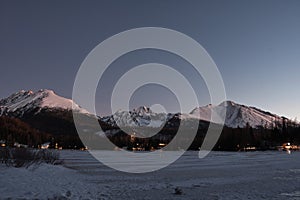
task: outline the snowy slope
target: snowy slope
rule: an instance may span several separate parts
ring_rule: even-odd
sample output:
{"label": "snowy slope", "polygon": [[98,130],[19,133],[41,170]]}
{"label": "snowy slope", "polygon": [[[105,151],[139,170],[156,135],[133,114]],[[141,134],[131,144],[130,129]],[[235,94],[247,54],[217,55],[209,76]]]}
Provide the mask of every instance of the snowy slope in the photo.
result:
{"label": "snowy slope", "polygon": [[[256,108],[238,104],[231,101],[226,101],[218,105],[209,105],[201,107],[197,107],[188,114],[184,113],[170,114],[172,113],[156,113],[151,111],[148,107],[144,106],[139,107],[130,111],[126,111],[120,110],[110,116],[102,117],[101,120],[106,123],[112,126],[127,127],[125,126],[136,127],[142,127],[144,126],[157,128],[164,126],[165,123],[169,124],[168,122],[175,116],[182,121],[189,122],[189,120],[193,120],[197,119],[207,121],[211,121],[211,112],[215,112],[219,116],[226,111],[225,124],[226,126],[234,128],[239,127],[245,127],[248,123],[251,127],[255,128],[259,126],[264,126],[271,127],[274,125],[275,121],[280,122],[282,117]],[[73,102],[74,104],[74,109],[81,113],[87,114],[90,113],[69,99],[57,95],[51,90],[40,90],[36,92],[22,90],[4,99],[0,100],[0,115],[6,115],[13,114],[13,116],[22,116],[31,111],[38,112],[39,110],[48,108],[53,109],[71,110]],[[213,121],[214,123],[218,123],[218,121]]]}
{"label": "snowy slope", "polygon": [[[254,107],[250,107],[243,105],[238,104],[231,101],[226,101],[216,106],[212,105],[208,105],[203,107],[196,108],[190,113],[191,117],[199,118],[203,120],[210,121],[211,119],[211,113],[212,111],[216,113],[222,113],[226,108],[226,117],[225,124],[226,126],[235,128],[238,127],[245,127],[248,123],[251,127],[264,126],[270,127],[274,124],[276,120],[280,121],[281,117],[280,116],[263,111]],[[200,113],[200,118],[199,116]]]}
{"label": "snowy slope", "polygon": [[[71,110],[72,108],[73,101],[69,99],[64,98],[57,95],[51,90],[47,90],[43,89],[36,92],[30,91],[25,91],[23,90],[13,94],[10,96],[4,99],[0,100],[0,115],[11,113],[17,113],[18,115],[22,115],[27,112],[33,110],[37,108],[41,109],[44,108],[53,108],[58,109]],[[79,112],[84,113],[88,113],[88,111],[87,111],[76,104],[74,102],[74,109]]]}
{"label": "snowy slope", "polygon": [[165,122],[169,120],[172,115],[173,114],[160,113],[156,113],[152,112],[149,107],[144,106],[142,106],[137,108],[132,111],[126,111],[120,110],[110,116],[104,117],[101,120],[113,126],[125,127],[127,126],[138,127],[145,126],[157,128],[162,126]]}
{"label": "snowy slope", "polygon": [[282,117],[256,108],[238,104],[231,101],[226,101],[218,105],[209,105],[201,107],[197,107],[188,114],[186,113],[169,114],[161,113],[154,113],[148,108],[144,106],[138,108],[131,111],[117,111],[114,115],[105,117],[102,118],[102,121],[114,126],[138,126],[159,127],[163,125],[170,120],[174,116],[182,121],[186,123],[190,120],[194,120],[196,119],[211,122],[211,112],[213,112],[220,116],[217,120],[212,122],[219,124],[222,114],[226,114],[225,119],[225,125],[229,127],[235,128],[240,127],[246,127],[248,123],[248,125],[254,128],[261,126],[265,126],[269,128],[275,125],[275,121],[281,124]]}

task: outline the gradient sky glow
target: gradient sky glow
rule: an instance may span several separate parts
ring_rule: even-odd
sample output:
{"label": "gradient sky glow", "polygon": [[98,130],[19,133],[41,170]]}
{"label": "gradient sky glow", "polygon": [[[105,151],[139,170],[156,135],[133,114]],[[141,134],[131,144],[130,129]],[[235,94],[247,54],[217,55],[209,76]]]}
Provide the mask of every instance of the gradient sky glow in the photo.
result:
{"label": "gradient sky glow", "polygon": [[[138,0],[124,1],[25,1],[3,0],[0,3],[0,67],[1,71],[0,88],[0,98],[6,97],[11,94],[22,89],[30,89],[37,90],[42,88],[53,89],[57,94],[70,98],[76,73],[84,59],[91,50],[102,41],[113,35],[131,28],[152,26],[169,28],[182,32],[198,41],[207,51],[215,61],[223,77],[228,99],[244,104],[258,107],[291,118],[300,117],[300,0],[264,0],[243,1],[238,0],[218,1],[211,0],[203,1],[142,1]],[[201,77],[195,75],[187,63],[174,55],[168,53],[152,50],[144,50],[130,53],[116,60],[103,78],[103,84],[97,92],[97,109],[101,115],[109,113],[108,104],[113,83],[125,72],[135,65],[150,62],[157,62],[170,65],[188,77],[197,92],[201,105],[209,104],[209,99],[206,87]],[[172,95],[166,89],[151,85],[138,90],[132,100],[132,107],[159,102],[165,105],[169,104],[168,111],[175,111],[177,103]]]}

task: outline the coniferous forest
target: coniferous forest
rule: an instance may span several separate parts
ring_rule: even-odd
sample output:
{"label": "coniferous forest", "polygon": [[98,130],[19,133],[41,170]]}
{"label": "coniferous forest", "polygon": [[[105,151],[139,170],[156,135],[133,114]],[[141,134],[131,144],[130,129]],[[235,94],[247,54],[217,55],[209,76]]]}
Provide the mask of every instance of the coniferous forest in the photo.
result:
{"label": "coniferous forest", "polygon": [[[61,113],[58,115],[47,115],[43,114],[34,118],[24,120],[12,117],[4,116],[0,117],[0,140],[8,146],[12,146],[16,143],[27,145],[30,147],[38,148],[41,144],[48,142],[52,148],[59,146],[64,149],[77,149],[85,147],[81,141],[76,131],[74,124],[70,118],[72,117],[71,113]],[[300,145],[300,128],[298,124],[285,119],[280,123],[276,123],[271,127],[262,126],[254,128],[248,125],[242,128],[238,127],[237,128],[223,127],[222,133],[217,143],[213,150],[228,151],[235,151],[251,149],[260,150],[272,150],[284,143],[289,142],[296,145]],[[178,120],[173,127],[165,127],[157,134],[148,138],[133,137],[117,127],[112,127],[100,121],[99,122],[105,133],[112,132],[115,134],[105,134],[117,147],[124,148],[131,150],[135,148],[139,148],[145,150],[150,150],[162,148],[161,144],[167,145],[176,135],[178,128]],[[209,123],[201,121],[198,128],[196,137],[190,146],[189,150],[199,150],[206,134]],[[104,137],[93,133],[87,133],[88,138],[95,141]],[[180,138],[173,150],[174,149],[180,148]],[[94,148],[99,148],[96,143]],[[187,127],[187,135],[190,130]],[[43,123],[37,123],[38,120]],[[183,141],[185,138],[181,138]],[[31,123],[33,121],[36,123]]]}

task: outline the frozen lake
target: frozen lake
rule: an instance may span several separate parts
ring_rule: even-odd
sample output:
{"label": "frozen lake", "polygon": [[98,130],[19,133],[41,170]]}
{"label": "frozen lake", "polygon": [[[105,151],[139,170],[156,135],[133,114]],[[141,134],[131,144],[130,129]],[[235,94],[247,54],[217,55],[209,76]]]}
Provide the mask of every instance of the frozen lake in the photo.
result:
{"label": "frozen lake", "polygon": [[[0,177],[0,199],[15,199],[19,198],[24,199],[229,199],[300,199],[300,152],[293,152],[290,155],[285,152],[211,152],[205,159],[198,159],[198,152],[186,152],[179,160],[167,167],[158,171],[142,174],[131,174],[117,171],[106,166],[100,163],[96,160],[86,151],[80,151],[62,150],[60,155],[65,161],[64,166],[43,165],[36,169],[12,168],[8,168],[2,165]],[[183,191],[183,195],[175,195],[174,190],[177,186]],[[108,152],[108,154],[115,152]]]}

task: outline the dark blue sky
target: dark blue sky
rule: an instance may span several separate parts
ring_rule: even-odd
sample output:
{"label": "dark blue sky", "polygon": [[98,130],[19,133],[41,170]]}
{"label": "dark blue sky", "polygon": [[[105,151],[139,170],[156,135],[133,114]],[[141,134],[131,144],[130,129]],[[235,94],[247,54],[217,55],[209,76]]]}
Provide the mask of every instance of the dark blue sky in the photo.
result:
{"label": "dark blue sky", "polygon": [[[152,26],[170,28],[184,33],[198,41],[209,53],[219,68],[224,80],[228,99],[244,104],[256,106],[291,118],[300,117],[300,94],[299,90],[300,82],[300,1],[294,0],[280,1],[276,0],[232,1],[215,1],[211,0],[203,1],[90,1],[25,1],[1,0],[0,5],[0,67],[1,71],[0,88],[0,98],[5,97],[21,89],[30,89],[37,90],[41,88],[54,89],[57,94],[70,98],[72,94],[72,90],[74,79],[82,61],[92,49],[102,41],[115,34],[131,28]],[[202,79],[196,75],[188,64],[172,54],[153,50],[134,52],[124,56],[114,62],[106,74],[97,93],[97,109],[100,114],[108,113],[109,98],[114,83],[122,74],[135,65],[150,62],[159,62],[172,66],[188,77],[196,91],[203,105],[209,103],[209,98],[206,87]],[[157,86],[149,85],[137,91],[131,102],[133,107],[144,104],[160,103],[166,105],[169,111],[176,110],[176,102],[173,96],[165,89]]]}

